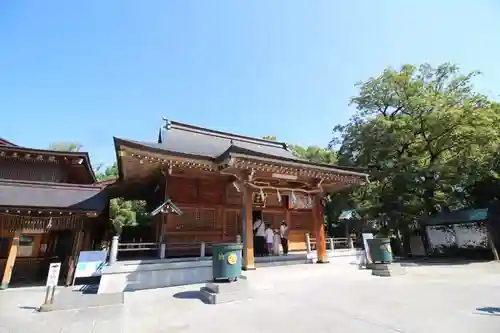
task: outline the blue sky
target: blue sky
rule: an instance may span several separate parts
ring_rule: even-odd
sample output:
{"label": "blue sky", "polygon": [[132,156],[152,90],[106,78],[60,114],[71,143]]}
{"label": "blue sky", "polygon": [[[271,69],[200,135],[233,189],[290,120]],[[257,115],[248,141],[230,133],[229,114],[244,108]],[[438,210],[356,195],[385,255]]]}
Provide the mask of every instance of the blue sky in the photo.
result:
{"label": "blue sky", "polygon": [[262,0],[191,1],[187,0],[94,0],[78,1],[56,0],[2,0],[0,7],[0,136],[24,146],[46,148],[53,141],[79,141],[91,155],[94,164],[114,162],[113,136],[138,140],[156,140],[162,117],[215,129],[253,136],[275,135],[282,141],[303,144],[327,145],[333,125],[347,121],[353,110],[348,105],[349,98],[356,93],[355,83],[381,72],[385,66],[427,62],[437,64],[448,61],[459,64],[464,70],[479,69],[485,73],[477,82],[478,90],[496,96],[500,91],[500,48],[498,33],[500,29],[500,2],[492,0],[465,1],[461,0],[420,1]]}

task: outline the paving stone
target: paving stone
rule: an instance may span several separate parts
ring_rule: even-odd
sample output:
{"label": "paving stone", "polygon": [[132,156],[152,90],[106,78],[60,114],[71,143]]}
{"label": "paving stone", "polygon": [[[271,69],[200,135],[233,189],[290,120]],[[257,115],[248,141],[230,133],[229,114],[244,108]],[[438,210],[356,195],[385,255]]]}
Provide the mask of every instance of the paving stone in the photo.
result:
{"label": "paving stone", "polygon": [[9,290],[0,292],[0,333],[57,333],[66,332],[123,333],[162,332],[177,333],[222,332],[235,331],[239,333],[271,331],[278,333],[328,332],[413,333],[467,333],[474,332],[491,333],[500,331],[500,280],[498,276],[500,265],[484,264],[424,266],[407,267],[407,274],[394,279],[384,279],[370,275],[370,271],[359,270],[355,267],[331,264],[319,265],[299,265],[260,269],[245,273],[251,282],[256,284],[250,301],[220,304],[213,306],[205,304],[196,297],[201,285],[139,291],[124,294],[124,305],[81,310],[61,311],[46,313],[35,313],[34,307],[39,306],[43,300],[44,290]]}

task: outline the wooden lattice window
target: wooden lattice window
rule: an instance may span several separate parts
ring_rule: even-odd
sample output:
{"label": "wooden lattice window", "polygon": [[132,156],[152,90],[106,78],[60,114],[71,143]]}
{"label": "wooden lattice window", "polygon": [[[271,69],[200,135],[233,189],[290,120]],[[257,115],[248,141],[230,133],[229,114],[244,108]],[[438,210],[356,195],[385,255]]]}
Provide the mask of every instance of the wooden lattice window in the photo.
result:
{"label": "wooden lattice window", "polygon": [[183,215],[179,216],[175,215],[171,215],[172,225],[169,221],[168,230],[183,231],[210,231],[216,229],[216,209],[181,208],[181,210],[183,211]]}

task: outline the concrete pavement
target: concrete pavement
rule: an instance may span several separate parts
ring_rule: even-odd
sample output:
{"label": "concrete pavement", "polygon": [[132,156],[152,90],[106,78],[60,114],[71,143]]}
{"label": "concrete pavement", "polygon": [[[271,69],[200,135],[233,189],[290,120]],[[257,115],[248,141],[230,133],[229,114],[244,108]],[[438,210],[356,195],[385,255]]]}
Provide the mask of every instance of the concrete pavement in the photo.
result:
{"label": "concrete pavement", "polygon": [[364,332],[447,333],[500,332],[500,264],[492,263],[424,266],[409,267],[407,275],[388,278],[372,277],[369,271],[360,271],[353,265],[301,265],[259,269],[246,274],[257,289],[252,300],[218,305],[206,305],[197,298],[200,285],[131,292],[125,294],[124,304],[91,309],[43,313],[35,313],[34,309],[43,301],[43,288],[35,288],[0,292],[0,332],[44,333],[61,332],[111,332],[115,333],[142,332],[146,333],[163,332],[245,332],[301,333],[306,332]]}

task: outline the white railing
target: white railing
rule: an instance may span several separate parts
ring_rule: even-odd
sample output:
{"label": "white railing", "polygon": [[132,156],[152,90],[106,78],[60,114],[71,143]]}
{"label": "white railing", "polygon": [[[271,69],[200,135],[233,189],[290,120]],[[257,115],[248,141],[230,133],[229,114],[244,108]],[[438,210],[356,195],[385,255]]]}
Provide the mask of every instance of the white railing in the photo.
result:
{"label": "white railing", "polygon": [[[338,238],[325,238],[326,245],[326,249],[334,251],[340,249],[354,249],[353,239],[344,237],[340,237]],[[306,250],[308,253],[312,251],[317,249],[317,241],[315,237],[311,237],[309,233],[306,233]]]}

